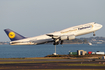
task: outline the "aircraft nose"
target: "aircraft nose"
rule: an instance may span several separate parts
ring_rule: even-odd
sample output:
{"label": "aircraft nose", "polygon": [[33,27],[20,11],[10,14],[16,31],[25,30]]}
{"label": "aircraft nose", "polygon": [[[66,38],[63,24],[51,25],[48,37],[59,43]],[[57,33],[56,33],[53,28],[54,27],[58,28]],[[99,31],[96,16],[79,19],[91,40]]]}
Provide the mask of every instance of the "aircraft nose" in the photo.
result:
{"label": "aircraft nose", "polygon": [[101,24],[98,24],[96,25],[99,29],[103,27]]}
{"label": "aircraft nose", "polygon": [[103,27],[100,23],[99,26],[101,29]]}

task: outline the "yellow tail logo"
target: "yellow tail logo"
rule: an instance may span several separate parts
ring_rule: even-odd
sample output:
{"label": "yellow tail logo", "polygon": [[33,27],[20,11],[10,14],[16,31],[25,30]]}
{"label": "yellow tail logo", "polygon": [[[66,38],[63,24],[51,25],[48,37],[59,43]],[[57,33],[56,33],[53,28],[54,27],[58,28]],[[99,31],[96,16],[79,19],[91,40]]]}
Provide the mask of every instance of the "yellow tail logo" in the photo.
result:
{"label": "yellow tail logo", "polygon": [[9,38],[13,39],[15,37],[15,33],[13,32],[11,32],[8,34]]}

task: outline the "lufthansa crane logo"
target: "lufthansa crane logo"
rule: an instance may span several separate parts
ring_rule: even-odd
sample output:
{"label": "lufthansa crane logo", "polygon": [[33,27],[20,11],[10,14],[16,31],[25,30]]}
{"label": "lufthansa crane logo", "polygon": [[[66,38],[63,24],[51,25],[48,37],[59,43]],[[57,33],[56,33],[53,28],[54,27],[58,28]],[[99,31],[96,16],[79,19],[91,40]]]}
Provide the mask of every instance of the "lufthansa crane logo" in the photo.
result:
{"label": "lufthansa crane logo", "polygon": [[11,37],[11,39],[15,37],[15,33],[14,32],[10,32],[8,35],[10,39]]}

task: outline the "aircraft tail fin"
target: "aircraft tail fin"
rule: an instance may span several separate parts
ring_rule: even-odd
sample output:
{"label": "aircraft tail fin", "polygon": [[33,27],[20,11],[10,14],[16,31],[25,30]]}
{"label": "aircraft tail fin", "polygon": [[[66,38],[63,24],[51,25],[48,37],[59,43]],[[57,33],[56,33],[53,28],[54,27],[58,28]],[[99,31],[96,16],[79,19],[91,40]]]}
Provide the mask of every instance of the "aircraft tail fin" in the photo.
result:
{"label": "aircraft tail fin", "polygon": [[10,39],[12,41],[23,39],[27,38],[23,36],[9,29],[6,29],[4,30],[7,35]]}

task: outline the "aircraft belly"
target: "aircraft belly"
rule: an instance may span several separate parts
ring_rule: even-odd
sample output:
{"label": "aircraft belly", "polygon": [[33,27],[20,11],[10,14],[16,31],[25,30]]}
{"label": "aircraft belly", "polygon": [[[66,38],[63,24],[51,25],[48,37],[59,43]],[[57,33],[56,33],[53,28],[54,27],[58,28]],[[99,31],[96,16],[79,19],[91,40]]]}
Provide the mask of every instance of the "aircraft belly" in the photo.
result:
{"label": "aircraft belly", "polygon": [[34,45],[34,43],[30,42],[26,43],[10,43],[10,45]]}
{"label": "aircraft belly", "polygon": [[37,40],[32,42],[35,44],[43,44],[49,42],[53,42],[53,40],[51,39],[41,39],[43,40]]}

